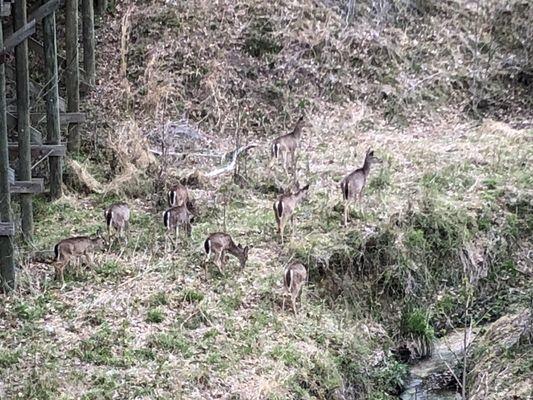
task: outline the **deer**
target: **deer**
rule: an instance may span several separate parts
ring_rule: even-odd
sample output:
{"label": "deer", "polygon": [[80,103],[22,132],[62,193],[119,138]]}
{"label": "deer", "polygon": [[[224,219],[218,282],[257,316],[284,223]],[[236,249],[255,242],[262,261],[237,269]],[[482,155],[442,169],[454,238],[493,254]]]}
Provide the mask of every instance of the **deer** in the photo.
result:
{"label": "deer", "polygon": [[[286,293],[291,296],[292,307],[294,314],[297,314],[296,307],[296,301],[298,297],[301,293],[303,285],[307,282],[307,272],[305,266],[300,262],[293,262],[285,267],[284,272],[284,286]],[[284,297],[282,306],[283,312],[285,309],[285,303],[286,297]]]}
{"label": "deer", "polygon": [[190,237],[192,232],[191,219],[192,214],[188,209],[186,205],[184,205],[168,208],[164,213],[163,218],[164,225],[168,233],[174,232],[176,241],[174,245],[177,245],[177,241],[179,237],[179,228],[182,227],[184,228],[188,237]]}
{"label": "deer", "polygon": [[124,237],[126,244],[128,243],[128,239],[125,232],[128,230],[129,226],[130,210],[128,205],[123,202],[110,205],[105,211],[104,214],[106,220],[108,240],[110,240],[111,236],[111,226],[115,229],[119,237]]}
{"label": "deer", "polygon": [[370,170],[372,164],[381,162],[381,160],[374,156],[374,150],[368,149],[366,153],[364,163],[362,167],[357,169],[341,180],[340,186],[344,202],[344,225],[347,226],[348,222],[348,210],[350,201],[354,200],[358,200],[359,202],[361,213],[362,211],[362,199],[363,191],[365,187]]}
{"label": "deer", "polygon": [[228,233],[217,232],[208,236],[204,243],[204,249],[206,254],[206,258],[204,262],[206,266],[208,261],[212,256],[214,259],[214,263],[217,267],[220,273],[223,274],[223,268],[227,260],[226,252],[236,257],[240,263],[241,269],[245,269],[244,268],[248,258],[250,246],[243,247],[241,244],[236,244]]}
{"label": "deer", "polygon": [[282,245],[284,242],[284,231],[286,223],[290,219],[292,227],[292,231],[294,231],[294,211],[299,202],[307,196],[309,185],[309,183],[300,189],[297,183],[295,191],[291,191],[278,197],[278,199],[274,202],[273,207],[274,212],[277,225],[278,233],[280,235]]}
{"label": "deer", "polygon": [[83,256],[89,263],[93,264],[92,253],[95,251],[104,248],[106,243],[103,237],[98,234],[97,236],[93,238],[88,236],[80,236],[64,239],[57,243],[54,248],[55,260],[55,273],[56,279],[60,276],[62,283],[62,289],[65,285],[64,278],[64,270],[66,266],[74,258],[77,262]]}
{"label": "deer", "polygon": [[288,176],[289,174],[287,164],[289,160],[294,173],[296,170],[296,151],[299,145],[302,130],[304,122],[303,120],[304,116],[302,115],[298,120],[292,132],[278,137],[272,141],[271,150],[272,159],[277,159],[281,157],[283,169]]}
{"label": "deer", "polygon": [[189,199],[187,187],[179,183],[175,184],[177,185],[172,186],[169,190],[167,194],[168,204],[169,202],[169,207],[178,207],[183,205],[187,205],[189,203]]}

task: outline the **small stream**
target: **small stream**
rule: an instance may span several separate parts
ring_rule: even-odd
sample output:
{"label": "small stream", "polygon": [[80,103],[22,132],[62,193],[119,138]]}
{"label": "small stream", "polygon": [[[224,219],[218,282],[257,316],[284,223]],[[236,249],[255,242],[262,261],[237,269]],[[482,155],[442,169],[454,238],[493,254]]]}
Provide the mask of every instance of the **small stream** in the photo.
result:
{"label": "small stream", "polygon": [[[447,364],[452,367],[458,365],[458,359],[463,355],[464,349],[464,330],[459,330],[439,339],[435,343],[433,353],[429,358],[421,361],[413,366],[410,371],[410,376],[405,389],[400,396],[400,400],[457,400],[462,397],[454,391],[450,390],[444,390],[428,389],[426,384],[429,379],[441,374],[445,374],[448,370]],[[469,343],[473,340],[475,334],[471,333]]]}

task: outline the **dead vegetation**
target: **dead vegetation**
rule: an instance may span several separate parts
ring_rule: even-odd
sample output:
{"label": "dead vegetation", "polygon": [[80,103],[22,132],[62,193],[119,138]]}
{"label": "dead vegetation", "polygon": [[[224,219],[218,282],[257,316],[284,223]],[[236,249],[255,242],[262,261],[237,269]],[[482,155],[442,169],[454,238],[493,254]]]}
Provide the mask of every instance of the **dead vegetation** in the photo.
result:
{"label": "dead vegetation", "polygon": [[[531,33],[526,21],[532,11],[527,2],[485,2],[477,8],[463,1],[425,2],[255,1],[119,2],[101,29],[99,85],[91,96],[93,140],[85,142],[87,158],[69,161],[74,181],[71,194],[56,202],[37,204],[37,249],[50,249],[59,239],[76,234],[89,234],[105,224],[101,213],[111,202],[127,199],[132,211],[129,244],[98,255],[78,278],[67,274],[67,289],[60,293],[48,265],[30,261],[26,249],[20,249],[22,283],[18,293],[0,305],[0,395],[17,398],[104,398],[391,399],[401,387],[407,370],[391,350],[404,342],[414,358],[428,354],[433,339],[464,319],[460,255],[479,266],[479,284],[475,287],[479,320],[493,321],[526,301],[531,225],[531,167],[528,150],[531,117],[530,74]],[[269,143],[273,137],[289,132],[301,112],[307,115],[308,126],[304,129],[296,179],[310,184],[310,198],[299,210],[295,230],[285,248],[272,240],[276,228],[271,204],[290,183],[279,168],[268,169]],[[179,181],[188,185],[197,210],[190,240],[173,252],[164,250],[165,187]],[[350,228],[341,230],[342,198],[338,185],[344,175],[362,164],[365,151],[371,146],[383,163],[370,172],[363,214],[352,211]],[[238,242],[254,245],[243,271],[232,259],[222,275],[201,265],[206,235],[224,229]],[[309,286],[303,290],[298,316],[283,312],[283,267],[298,259],[309,268]],[[254,146],[246,157],[236,157],[246,146]],[[489,114],[493,119],[470,118]]]}

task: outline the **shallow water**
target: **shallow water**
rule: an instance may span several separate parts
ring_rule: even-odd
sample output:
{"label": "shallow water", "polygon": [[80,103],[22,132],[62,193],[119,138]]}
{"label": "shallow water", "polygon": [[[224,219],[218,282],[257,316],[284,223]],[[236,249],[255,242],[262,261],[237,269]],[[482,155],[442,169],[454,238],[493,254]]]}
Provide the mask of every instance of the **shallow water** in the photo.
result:
{"label": "shallow water", "polygon": [[[459,357],[463,354],[464,348],[464,330],[459,330],[437,340],[435,344],[432,356],[418,363],[411,368],[410,372],[410,376],[405,389],[400,396],[400,400],[457,400],[461,398],[455,391],[445,390],[429,390],[424,389],[424,380],[434,373],[443,372],[447,370],[447,365],[456,365]],[[468,338],[468,344],[472,341],[475,335],[473,332]]]}

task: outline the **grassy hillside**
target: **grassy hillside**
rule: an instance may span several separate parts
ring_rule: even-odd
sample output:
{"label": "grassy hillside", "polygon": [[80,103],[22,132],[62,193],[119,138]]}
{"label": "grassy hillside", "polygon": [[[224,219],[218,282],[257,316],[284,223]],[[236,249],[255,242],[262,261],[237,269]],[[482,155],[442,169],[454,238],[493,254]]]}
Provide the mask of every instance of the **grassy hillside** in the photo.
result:
{"label": "grassy hillside", "polygon": [[[100,84],[87,102],[94,118],[88,123],[84,155],[68,163],[69,191],[59,201],[36,200],[36,242],[19,250],[19,289],[0,304],[0,398],[41,399],[173,398],[194,399],[393,399],[407,375],[407,359],[421,355],[434,338],[464,324],[466,312],[482,325],[530,304],[532,209],[531,129],[527,127],[528,86],[522,83],[532,71],[523,57],[521,20],[531,9],[518,1],[505,8],[496,2],[477,10],[462,2],[382,2],[378,10],[365,1],[347,8],[344,2],[152,2],[128,1],[113,9],[100,29]],[[65,290],[53,278],[53,267],[36,256],[36,251],[51,250],[57,241],[71,235],[92,233],[104,225],[103,208],[117,199],[127,200],[133,210],[129,245],[116,244],[78,275],[69,273]],[[269,142],[275,135],[287,132],[302,112],[306,118],[296,180],[310,183],[310,197],[299,207],[291,240],[282,247],[276,235],[272,204],[280,190],[290,184],[279,166],[269,167]],[[166,248],[162,220],[165,186],[180,178],[188,181],[197,212],[190,241],[183,241],[174,252]],[[366,150],[371,147],[384,162],[372,168],[361,213],[354,207],[349,228],[341,227],[342,209],[339,180],[361,164]],[[223,276],[211,265],[204,269],[202,244],[207,234],[225,228],[237,241],[254,247],[243,271],[232,257]],[[296,258],[308,265],[309,277],[298,316],[282,309],[282,267]],[[258,144],[240,164],[237,179],[229,173],[209,180],[204,175],[227,162],[227,152],[244,143]],[[515,41],[510,45],[490,27],[510,13],[514,17],[506,26]],[[527,359],[518,358],[511,379],[527,386]],[[158,157],[146,149],[163,149],[181,154]],[[526,75],[510,81],[511,69]],[[410,350],[407,358],[398,355],[404,347]],[[513,68],[504,62],[513,53]],[[491,43],[489,54],[480,43]]]}

